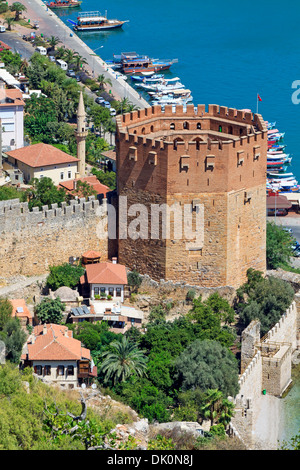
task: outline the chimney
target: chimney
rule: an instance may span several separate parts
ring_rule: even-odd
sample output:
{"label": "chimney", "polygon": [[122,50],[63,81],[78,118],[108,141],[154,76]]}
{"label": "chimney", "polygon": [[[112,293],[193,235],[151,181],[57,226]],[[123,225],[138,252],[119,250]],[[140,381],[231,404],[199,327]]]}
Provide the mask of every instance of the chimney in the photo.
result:
{"label": "chimney", "polygon": [[113,257],[112,259],[112,263],[115,264],[117,264],[117,257]]}
{"label": "chimney", "polygon": [[43,326],[43,335],[46,335],[48,330],[47,331],[47,326],[45,323]]}

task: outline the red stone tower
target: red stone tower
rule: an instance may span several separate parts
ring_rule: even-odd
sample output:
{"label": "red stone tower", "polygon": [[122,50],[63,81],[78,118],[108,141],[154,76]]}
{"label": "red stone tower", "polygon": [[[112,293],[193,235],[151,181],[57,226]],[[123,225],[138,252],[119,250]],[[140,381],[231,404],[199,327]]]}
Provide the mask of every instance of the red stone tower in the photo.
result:
{"label": "red stone tower", "polygon": [[[165,106],[164,112],[159,105],[132,112],[117,118],[117,186],[118,196],[127,196],[127,227],[121,223],[119,227],[119,262],[156,280],[163,279],[210,287],[230,285],[236,287],[245,281],[247,269],[251,267],[265,272],[266,266],[266,176],[267,129],[261,115],[210,104],[207,111],[204,105],[189,105],[185,112],[182,106],[176,106],[176,113],[171,106]],[[168,207],[187,207],[191,214],[199,212],[204,222],[198,227],[194,219],[192,228],[197,235],[194,242],[184,234],[180,239],[175,234],[179,220],[170,213],[170,231],[167,237],[160,231],[159,236],[153,236],[153,220],[151,210],[162,204]],[[149,216],[147,227],[137,240],[127,235],[131,222],[137,219],[138,212],[134,215],[137,203],[147,208]],[[119,201],[119,214],[124,221],[124,204]],[[162,209],[160,223],[165,214]]]}

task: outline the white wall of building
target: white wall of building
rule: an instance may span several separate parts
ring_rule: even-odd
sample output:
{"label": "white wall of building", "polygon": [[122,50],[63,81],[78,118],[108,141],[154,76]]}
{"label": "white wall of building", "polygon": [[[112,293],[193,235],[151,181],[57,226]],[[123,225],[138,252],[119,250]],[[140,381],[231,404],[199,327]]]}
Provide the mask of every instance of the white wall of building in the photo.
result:
{"label": "white wall of building", "polygon": [[13,150],[20,148],[24,146],[24,134],[23,111],[23,106],[18,105],[14,106],[11,105],[6,107],[1,105],[0,110],[0,118],[2,121],[2,144],[3,148],[7,147]]}

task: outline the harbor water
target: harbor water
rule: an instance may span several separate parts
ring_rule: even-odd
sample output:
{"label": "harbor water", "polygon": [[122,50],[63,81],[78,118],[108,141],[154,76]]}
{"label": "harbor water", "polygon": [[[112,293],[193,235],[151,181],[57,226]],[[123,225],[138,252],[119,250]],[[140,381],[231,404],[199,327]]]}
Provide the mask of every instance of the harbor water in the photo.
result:
{"label": "harbor water", "polygon": [[[207,2],[203,0],[187,0],[183,2],[176,0],[154,0],[150,2],[115,0],[99,4],[98,0],[84,0],[78,9],[54,10],[64,23],[72,29],[72,25],[68,20],[76,21],[79,12],[101,10],[109,19],[130,20],[120,29],[112,31],[77,33],[88,46],[105,60],[111,60],[114,54],[134,51],[154,58],[167,59],[178,59],[167,73],[170,78],[178,76],[187,89],[192,90],[193,104],[217,104],[240,109],[249,108],[253,111],[257,112],[257,93],[263,100],[258,102],[258,111],[267,121],[276,121],[276,128],[285,133],[284,142],[287,146],[286,150],[293,158],[290,170],[300,183],[300,103],[300,94],[296,92],[300,85],[300,63],[299,59],[300,41],[299,28],[300,2],[289,0],[283,4],[277,0],[242,2],[236,0]],[[288,440],[299,431],[299,410],[300,378],[297,374],[294,385],[288,395],[283,399],[283,421],[282,438]]]}

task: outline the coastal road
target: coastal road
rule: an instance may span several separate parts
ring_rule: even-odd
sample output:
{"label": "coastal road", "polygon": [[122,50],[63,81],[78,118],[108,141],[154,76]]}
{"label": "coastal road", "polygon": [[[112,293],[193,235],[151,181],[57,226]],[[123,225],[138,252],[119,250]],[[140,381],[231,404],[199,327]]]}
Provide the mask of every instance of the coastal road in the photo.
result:
{"label": "coastal road", "polygon": [[112,81],[112,92],[116,99],[120,99],[127,98],[134,105],[140,108],[149,107],[149,103],[141,97],[133,88],[129,86],[127,82],[121,78],[117,78],[113,70],[91,49],[67,26],[56,16],[54,12],[47,8],[45,4],[40,0],[22,0],[22,3],[27,7],[26,17],[32,24],[35,20],[39,22],[39,33],[43,33],[45,37],[57,36],[61,39],[62,43],[65,47],[73,50],[86,59],[90,70],[94,70],[95,76],[103,74]]}
{"label": "coastal road", "polygon": [[1,33],[0,38],[2,41],[12,48],[12,51],[20,54],[22,58],[22,59],[26,59],[28,60],[34,52],[34,48],[31,43],[27,42],[22,39],[22,35],[20,33],[13,31],[9,32],[7,32]]}

